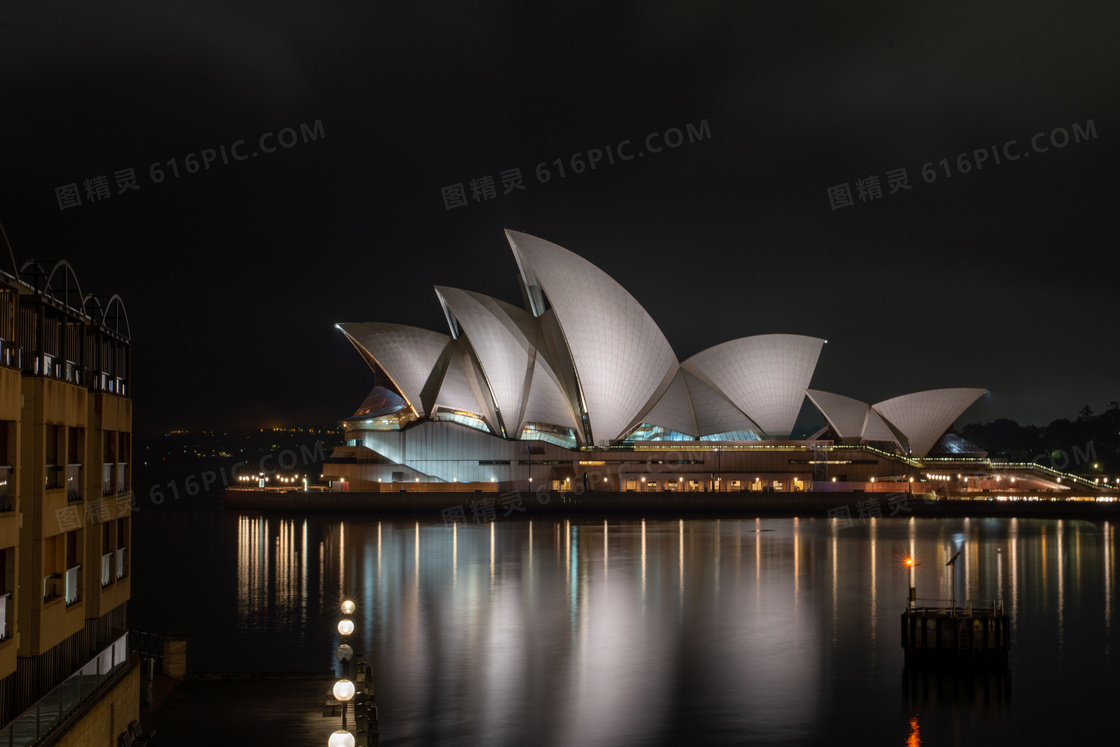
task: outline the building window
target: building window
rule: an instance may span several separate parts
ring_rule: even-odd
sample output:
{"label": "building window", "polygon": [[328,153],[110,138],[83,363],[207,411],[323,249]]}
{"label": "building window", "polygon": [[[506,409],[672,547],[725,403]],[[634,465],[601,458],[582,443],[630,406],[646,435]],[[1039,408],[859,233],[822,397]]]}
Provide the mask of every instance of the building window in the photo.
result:
{"label": "building window", "polygon": [[129,531],[130,517],[126,517],[115,520],[117,525],[115,559],[114,567],[117,581],[124,578],[128,575],[128,559],[127,549],[130,536]]}
{"label": "building window", "polygon": [[65,535],[54,535],[43,539],[43,549],[44,571],[42,595],[45,603],[62,597],[65,566]]}
{"label": "building window", "polygon": [[81,593],[80,534],[81,530],[73,530],[65,534],[66,571],[64,582],[64,593],[66,605],[69,606],[81,600]]}
{"label": "building window", "polygon": [[12,592],[15,587],[14,556],[16,548],[6,548],[0,551],[0,641],[6,640],[10,637],[13,630],[13,618],[15,613]]}

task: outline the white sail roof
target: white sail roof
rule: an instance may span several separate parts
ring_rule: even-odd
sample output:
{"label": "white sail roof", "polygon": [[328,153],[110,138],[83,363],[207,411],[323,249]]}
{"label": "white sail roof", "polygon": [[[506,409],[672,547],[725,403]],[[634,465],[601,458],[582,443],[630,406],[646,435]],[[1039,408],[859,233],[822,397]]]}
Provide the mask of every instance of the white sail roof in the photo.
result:
{"label": "white sail roof", "polygon": [[932,447],[962,413],[987,390],[977,388],[950,388],[924,391],[900,396],[873,405],[874,410],[904,435],[909,444],[911,457],[924,457]]}
{"label": "white sail roof", "polygon": [[669,387],[654,407],[641,418],[642,421],[696,437],[700,435],[689,396],[688,389],[685,383],[683,371],[678,371]]}
{"label": "white sail roof", "polygon": [[[559,246],[532,236],[506,230],[531,299],[537,299],[537,289],[542,290],[555,313],[575,365],[593,437],[597,444],[605,444],[620,437],[659,391],[667,387],[678,368],[676,357],[661,331],[640,304],[618,283],[586,260]],[[541,312],[538,301],[533,300],[537,314]]]}
{"label": "white sail roof", "polygon": [[453,288],[437,287],[436,291],[446,309],[450,310],[478,359],[508,435],[516,438],[532,363],[535,356],[535,320],[528,312],[488,296]]}
{"label": "white sail roof", "polygon": [[480,388],[474,364],[471,360],[467,341],[461,339],[451,342],[447,355],[445,368],[438,392],[435,396],[433,406],[447,409],[475,414],[485,421],[492,430],[497,431],[492,411],[485,399],[485,395]]}
{"label": "white sail roof", "polygon": [[841,438],[846,439],[855,439],[862,438],[868,414],[871,410],[870,404],[845,396],[811,389],[806,390],[806,394]]}
{"label": "white sail roof", "polygon": [[888,441],[901,444],[899,436],[882,417],[879,413],[869,406],[866,423],[863,430],[862,439],[865,441]]}
{"label": "white sail roof", "polygon": [[846,396],[810,389],[805,393],[843,440],[879,441],[899,442],[897,436],[879,414],[867,403]]}
{"label": "white sail roof", "polygon": [[442,353],[450,340],[449,336],[421,328],[389,323],[367,322],[337,324],[339,328],[369,363],[373,362],[387,374],[396,388],[418,415],[422,416],[427,413],[421,395]]}
{"label": "white sail roof", "polygon": [[824,342],[818,338],[787,334],[770,334],[742,338],[717,345],[693,356],[681,365],[685,370],[704,379],[753,420],[770,437],[788,437],[793,429]]}
{"label": "white sail roof", "polygon": [[555,373],[545,360],[544,356],[538,353],[535,358],[533,375],[521,420],[518,426],[518,435],[527,423],[550,424],[570,428],[578,436],[580,429],[577,418],[564,394]]}
{"label": "white sail roof", "polygon": [[687,386],[697,425],[697,429],[701,437],[715,434],[746,430],[760,432],[761,428],[718,392],[693,375],[687,369],[683,371],[683,378]]}

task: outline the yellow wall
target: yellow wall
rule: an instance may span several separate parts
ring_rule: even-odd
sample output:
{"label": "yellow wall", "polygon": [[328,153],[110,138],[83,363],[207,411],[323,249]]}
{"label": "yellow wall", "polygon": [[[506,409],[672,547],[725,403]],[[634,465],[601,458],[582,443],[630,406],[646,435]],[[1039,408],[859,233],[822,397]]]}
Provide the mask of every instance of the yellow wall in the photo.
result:
{"label": "yellow wall", "polygon": [[[17,667],[18,634],[7,639],[0,643],[0,678],[6,677],[16,671]],[[11,620],[15,620],[14,613]]]}
{"label": "yellow wall", "polygon": [[47,743],[52,747],[115,747],[119,735],[126,730],[130,722],[139,718],[140,667],[134,665],[131,670],[117,685],[100,697],[84,715],[65,732]]}
{"label": "yellow wall", "polygon": [[[19,620],[17,611],[20,601],[20,554],[18,547],[23,519],[19,497],[19,489],[21,441],[17,426],[9,431],[9,454],[0,454],[0,463],[9,463],[12,467],[7,476],[8,503],[14,507],[9,511],[0,513],[0,549],[17,548],[12,555],[12,576],[14,582],[9,601],[9,638],[0,643],[0,680],[16,671],[16,657],[19,644]],[[21,417],[23,401],[22,384],[20,371],[0,366],[0,420],[5,422],[0,427],[7,427],[8,422],[18,423]]]}
{"label": "yellow wall", "polygon": [[[111,393],[91,392],[88,398],[88,414],[86,426],[85,470],[83,524],[85,528],[85,551],[83,566],[91,571],[84,576],[83,600],[86,618],[95,618],[127,601],[130,595],[130,568],[126,569],[126,578],[115,580],[116,571],[114,567],[114,582],[102,589],[100,581],[102,557],[106,550],[103,546],[103,518],[112,523],[109,541],[111,551],[120,545],[130,548],[126,555],[126,563],[131,563],[131,536],[118,537],[117,520],[131,515],[131,493],[102,497],[102,466],[108,459],[105,449],[104,432],[113,431],[118,440],[117,461],[123,463],[131,462],[131,455],[125,448],[131,448],[130,437],[126,443],[125,435],[131,436],[131,401]],[[97,500],[108,506],[107,517],[94,505]]]}
{"label": "yellow wall", "polygon": [[21,373],[17,370],[0,366],[0,420],[13,421],[19,420],[22,403],[22,390]]}
{"label": "yellow wall", "polygon": [[[99,523],[89,523],[87,510],[93,500],[101,500],[101,448],[103,428],[128,432],[131,427],[131,401],[115,395],[91,393],[81,386],[48,378],[22,377],[19,440],[25,465],[18,483],[23,522],[20,532],[18,571],[22,595],[17,605],[20,656],[33,656],[43,653],[83,628],[86,617],[94,617],[128,599],[128,583],[111,590],[106,601],[100,594],[101,527]],[[66,609],[63,599],[43,603],[42,583],[47,567],[48,538],[61,534],[58,514],[60,510],[76,512],[80,530],[77,556],[82,566],[82,600]],[[83,501],[68,504],[65,488],[46,490],[42,478],[45,461],[47,424],[85,429]],[[68,462],[64,438],[60,448],[60,465]],[[118,459],[125,463],[131,455],[118,452]],[[0,375],[0,398],[4,393],[4,378]],[[117,503],[114,495],[112,515],[117,518]],[[90,463],[90,456],[98,456],[97,461]]]}
{"label": "yellow wall", "polygon": [[29,383],[35,390],[42,402],[42,420],[37,422],[78,427],[85,427],[87,412],[86,408],[88,391],[81,386],[53,379],[38,377],[34,378],[28,377],[25,381],[24,392],[26,396]]}
{"label": "yellow wall", "polygon": [[[128,399],[109,393],[93,393],[91,394],[97,401],[95,406],[100,408],[101,421],[101,429],[107,430],[131,432],[132,401]],[[127,455],[122,455],[121,461],[127,461]]]}

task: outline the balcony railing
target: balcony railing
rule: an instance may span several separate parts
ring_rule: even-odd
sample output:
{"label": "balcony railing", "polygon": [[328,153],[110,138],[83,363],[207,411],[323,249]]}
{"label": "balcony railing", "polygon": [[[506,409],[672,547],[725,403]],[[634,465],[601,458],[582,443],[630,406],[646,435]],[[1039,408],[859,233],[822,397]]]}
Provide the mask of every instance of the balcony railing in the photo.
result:
{"label": "balcony railing", "polygon": [[21,349],[15,346],[13,342],[6,340],[0,340],[0,364],[7,366],[21,367]]}
{"label": "balcony railing", "polygon": [[127,463],[122,462],[117,465],[116,484],[116,490],[117,494],[121,494],[127,492],[128,488],[127,481]]}
{"label": "balcony railing", "polygon": [[69,464],[66,470],[66,479],[67,497],[69,502],[79,501],[82,499],[81,478],[81,464]]}
{"label": "balcony railing", "polygon": [[65,598],[67,607],[80,601],[81,599],[80,580],[79,573],[81,569],[81,565],[79,564],[67,570],[65,577]]}
{"label": "balcony railing", "polygon": [[126,574],[125,557],[125,552],[126,548],[123,547],[116,550],[116,577],[118,580],[124,578]]}
{"label": "balcony railing", "polygon": [[8,604],[11,599],[11,591],[0,595],[0,641],[6,640],[9,636],[8,621]]}
{"label": "balcony railing", "polygon": [[60,489],[65,487],[65,467],[54,465],[46,465],[45,484],[46,489]]}
{"label": "balcony railing", "polygon": [[101,584],[103,588],[113,583],[113,552],[102,555]]}
{"label": "balcony railing", "polygon": [[48,602],[61,597],[59,587],[63,578],[62,574],[56,573],[53,573],[43,576],[43,596],[44,602]]}
{"label": "balcony railing", "polygon": [[8,488],[9,482],[12,476],[12,467],[9,465],[0,465],[0,512],[5,512],[14,509],[14,502],[9,500],[9,492]]}
{"label": "balcony railing", "polygon": [[67,718],[86,700],[96,693],[97,689],[127,666],[128,634],[125,633],[80,669],[65,680],[0,731],[0,747],[28,747],[37,743]]}
{"label": "balcony railing", "polygon": [[103,463],[103,496],[114,495],[113,484],[113,479],[112,475],[114,464],[112,463]]}
{"label": "balcony railing", "polygon": [[105,372],[96,372],[92,374],[92,384],[94,389],[98,391],[103,391],[117,394],[121,396],[127,396],[127,383],[122,377],[113,375]]}

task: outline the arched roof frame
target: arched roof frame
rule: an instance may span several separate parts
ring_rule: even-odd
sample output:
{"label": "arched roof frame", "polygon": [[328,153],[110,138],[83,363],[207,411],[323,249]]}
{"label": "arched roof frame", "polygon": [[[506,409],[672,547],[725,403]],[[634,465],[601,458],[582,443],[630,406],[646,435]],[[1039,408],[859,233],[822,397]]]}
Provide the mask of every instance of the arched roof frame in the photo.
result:
{"label": "arched roof frame", "polygon": [[119,294],[114,294],[105,300],[104,296],[88,294],[83,302],[83,312],[104,329],[125,341],[131,341],[130,325],[125,305]]}
{"label": "arched roof frame", "polygon": [[[83,306],[85,298],[74,270],[67,260],[55,260],[47,271],[43,262],[32,259],[25,262],[20,270],[20,278],[29,284],[57,307],[82,316],[87,316]],[[59,297],[57,283],[61,276],[61,297]]]}
{"label": "arched roof frame", "polygon": [[4,243],[7,250],[7,254],[11,271],[11,275],[18,280],[20,275],[14,256],[14,252],[12,248],[2,224],[0,224],[0,238],[3,238]]}

